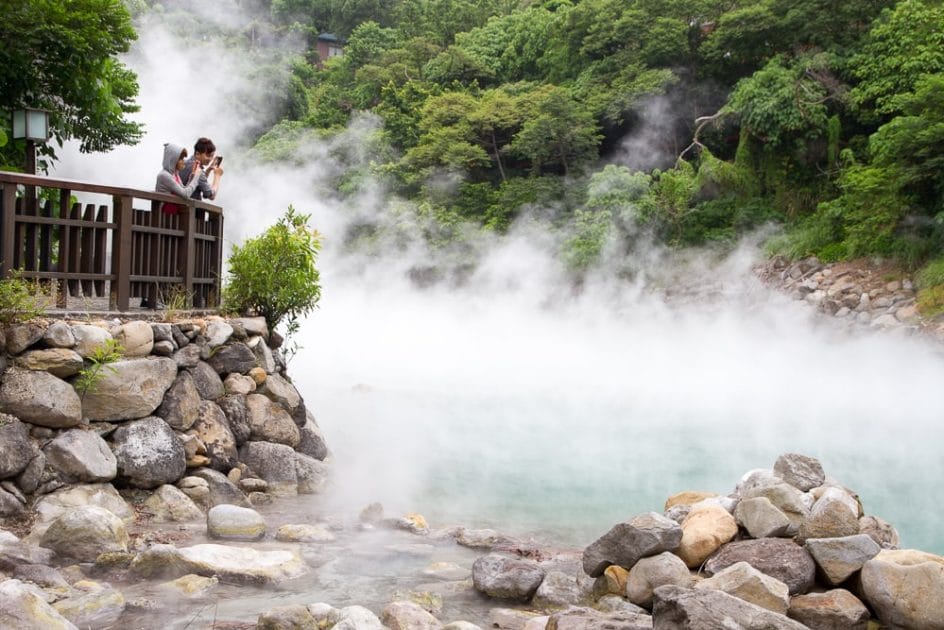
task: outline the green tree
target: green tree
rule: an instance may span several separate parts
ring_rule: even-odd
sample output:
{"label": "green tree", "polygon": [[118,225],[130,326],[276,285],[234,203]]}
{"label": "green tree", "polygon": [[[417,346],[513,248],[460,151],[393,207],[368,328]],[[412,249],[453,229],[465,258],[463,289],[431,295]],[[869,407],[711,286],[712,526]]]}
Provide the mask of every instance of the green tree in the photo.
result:
{"label": "green tree", "polygon": [[7,0],[0,4],[0,39],[4,44],[0,49],[0,111],[7,112],[12,108],[25,106],[49,109],[53,136],[60,142],[73,138],[80,141],[80,149],[85,152],[106,151],[118,145],[136,143],[142,135],[141,125],[128,119],[127,115],[139,110],[134,100],[138,92],[136,76],[116,58],[127,50],[136,36],[128,11],[121,0]]}
{"label": "green tree", "polygon": [[228,261],[229,275],[223,291],[224,309],[241,313],[250,312],[265,318],[270,331],[285,322],[286,338],[298,331],[299,318],[309,313],[316,307],[321,295],[320,275],[316,265],[320,244],[320,235],[309,226],[310,215],[299,214],[290,205],[285,214],[260,236],[248,239],[241,245],[235,246]]}

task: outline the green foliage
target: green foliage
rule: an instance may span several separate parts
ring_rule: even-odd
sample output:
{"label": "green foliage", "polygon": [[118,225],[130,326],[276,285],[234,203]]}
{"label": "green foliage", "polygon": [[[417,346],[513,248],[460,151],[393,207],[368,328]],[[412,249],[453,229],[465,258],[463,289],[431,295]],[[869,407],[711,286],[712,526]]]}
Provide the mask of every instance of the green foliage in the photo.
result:
{"label": "green foliage", "polygon": [[574,232],[566,241],[563,246],[563,258],[568,269],[578,272],[586,270],[599,260],[611,230],[612,214],[609,210],[594,211],[582,209],[577,209],[574,214]]}
{"label": "green foliage", "polygon": [[138,91],[136,76],[116,58],[127,51],[136,37],[128,11],[121,0],[13,0],[0,3],[0,39],[4,44],[0,49],[0,111],[26,106],[50,110],[50,130],[59,142],[72,138],[79,140],[82,152],[105,151],[122,144],[133,144],[141,138],[141,125],[128,119],[128,115],[139,110],[134,101]]}
{"label": "green foliage", "polygon": [[321,295],[320,276],[316,267],[317,255],[320,249],[320,236],[308,224],[311,215],[297,214],[290,205],[285,214],[260,236],[248,239],[240,246],[235,246],[228,261],[229,275],[223,291],[224,308],[241,313],[251,312],[265,318],[271,331],[284,322],[286,326],[286,337],[295,333],[299,325],[298,320],[316,307]]}
{"label": "green foliage", "polygon": [[0,324],[12,324],[27,321],[42,316],[45,310],[42,304],[37,298],[37,287],[35,283],[24,279],[20,270],[12,270],[8,278],[0,280]]}
{"label": "green foliage", "polygon": [[116,339],[108,338],[104,343],[96,347],[86,359],[87,365],[81,369],[73,382],[73,386],[83,400],[87,393],[93,392],[104,378],[106,369],[114,373],[116,369],[112,364],[120,360],[124,353],[124,349]]}

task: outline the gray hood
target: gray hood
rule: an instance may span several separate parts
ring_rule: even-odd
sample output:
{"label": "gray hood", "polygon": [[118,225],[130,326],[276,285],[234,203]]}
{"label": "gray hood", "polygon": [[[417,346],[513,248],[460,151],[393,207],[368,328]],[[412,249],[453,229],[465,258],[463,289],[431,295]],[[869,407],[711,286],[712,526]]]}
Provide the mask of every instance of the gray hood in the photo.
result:
{"label": "gray hood", "polygon": [[163,169],[172,174],[176,174],[176,165],[184,148],[178,145],[171,143],[164,144]]}

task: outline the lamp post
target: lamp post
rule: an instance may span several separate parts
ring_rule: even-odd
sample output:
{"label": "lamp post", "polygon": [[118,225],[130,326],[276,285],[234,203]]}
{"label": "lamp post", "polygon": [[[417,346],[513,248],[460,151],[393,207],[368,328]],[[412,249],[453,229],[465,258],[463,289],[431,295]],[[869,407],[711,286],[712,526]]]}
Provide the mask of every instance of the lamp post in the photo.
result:
{"label": "lamp post", "polygon": [[36,175],[36,142],[45,143],[49,138],[49,111],[30,108],[21,108],[12,111],[13,139],[24,139],[26,144],[26,173]]}

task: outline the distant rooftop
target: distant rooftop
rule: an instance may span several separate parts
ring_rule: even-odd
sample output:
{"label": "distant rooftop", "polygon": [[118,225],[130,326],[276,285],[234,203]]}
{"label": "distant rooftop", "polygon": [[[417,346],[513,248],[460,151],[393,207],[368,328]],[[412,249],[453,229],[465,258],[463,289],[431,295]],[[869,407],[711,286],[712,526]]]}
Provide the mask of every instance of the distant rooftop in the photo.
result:
{"label": "distant rooftop", "polygon": [[343,39],[337,36],[332,33],[325,32],[318,35],[317,39],[323,41],[333,42],[344,43]]}

